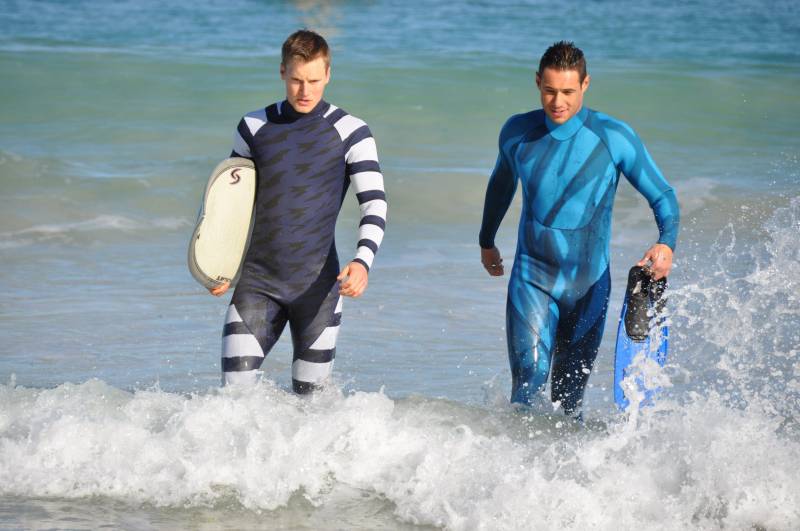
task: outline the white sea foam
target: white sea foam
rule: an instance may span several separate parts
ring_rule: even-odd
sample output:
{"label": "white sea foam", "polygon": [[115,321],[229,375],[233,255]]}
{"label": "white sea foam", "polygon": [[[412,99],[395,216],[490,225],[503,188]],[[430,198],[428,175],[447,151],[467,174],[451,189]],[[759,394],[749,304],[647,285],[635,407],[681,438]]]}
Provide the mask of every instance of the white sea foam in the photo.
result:
{"label": "white sea foam", "polygon": [[800,457],[800,443],[781,433],[780,422],[757,402],[742,410],[729,408],[715,393],[695,397],[682,407],[667,402],[627,423],[619,418],[600,430],[564,427],[561,420],[460,406],[442,400],[410,399],[395,401],[380,393],[355,393],[344,397],[333,388],[309,400],[295,396],[266,383],[248,390],[225,389],[187,396],[152,390],[128,393],[95,380],[79,385],[66,384],[46,390],[0,385],[0,494],[6,495],[71,498],[104,496],[133,504],[142,502],[173,507],[212,505],[233,497],[245,508],[273,510],[286,506],[293,495],[301,495],[318,507],[335,501],[343,492],[376,494],[393,502],[399,520],[454,529],[620,529],[743,528],[792,529],[800,525],[800,482],[793,465]]}

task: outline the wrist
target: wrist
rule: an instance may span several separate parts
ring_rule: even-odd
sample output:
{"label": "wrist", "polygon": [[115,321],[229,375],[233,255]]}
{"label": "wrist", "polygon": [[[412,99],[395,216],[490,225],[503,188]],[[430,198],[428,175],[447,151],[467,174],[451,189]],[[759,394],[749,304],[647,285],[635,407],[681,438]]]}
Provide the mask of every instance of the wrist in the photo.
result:
{"label": "wrist", "polygon": [[655,245],[661,245],[666,247],[670,249],[671,252],[674,252],[675,243],[671,244],[667,242],[663,241],[658,241]]}
{"label": "wrist", "polygon": [[352,267],[357,266],[363,269],[365,273],[369,274],[369,269],[370,269],[368,265],[365,261],[359,258],[354,258],[350,263],[351,268]]}

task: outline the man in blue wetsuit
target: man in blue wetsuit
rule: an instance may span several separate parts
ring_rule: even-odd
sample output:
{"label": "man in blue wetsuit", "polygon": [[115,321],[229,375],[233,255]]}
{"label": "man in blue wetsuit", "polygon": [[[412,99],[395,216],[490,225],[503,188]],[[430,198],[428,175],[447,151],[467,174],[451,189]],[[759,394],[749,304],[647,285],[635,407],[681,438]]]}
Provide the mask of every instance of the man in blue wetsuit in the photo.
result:
{"label": "man in blue wetsuit", "polygon": [[582,51],[572,43],[559,41],[543,54],[535,79],[541,95],[542,109],[510,117],[500,132],[498,160],[488,183],[479,240],[482,263],[492,277],[504,274],[501,256],[495,245],[495,236],[519,183],[522,187],[523,201],[516,255],[509,281],[506,313],[508,350],[512,376],[511,402],[529,405],[544,388],[551,371],[551,400],[561,406],[568,415],[579,416],[584,392],[602,337],[610,290],[609,253],[612,207],[620,173],[646,198],[654,214],[660,237],[645,253],[638,265],[648,266],[654,279],[669,275],[678,232],[679,212],[676,196],[633,130],[621,121],[582,106],[590,80]]}
{"label": "man in blue wetsuit", "polygon": [[[222,368],[224,383],[254,383],[260,366],[288,323],[293,341],[292,381],[295,392],[306,393],[323,383],[331,373],[342,312],[342,296],[359,297],[367,287],[369,269],[384,235],[387,206],[375,142],[366,123],[321,99],[330,77],[330,50],[324,38],[312,31],[301,30],[294,33],[283,43],[280,73],[286,87],[286,99],[244,115],[236,128],[231,156],[253,159],[258,174],[254,223],[240,278],[227,311],[223,333]],[[357,249],[354,258],[340,271],[334,236],[336,220],[347,188],[352,183],[360,208]],[[218,297],[230,288],[227,284],[211,290]]]}

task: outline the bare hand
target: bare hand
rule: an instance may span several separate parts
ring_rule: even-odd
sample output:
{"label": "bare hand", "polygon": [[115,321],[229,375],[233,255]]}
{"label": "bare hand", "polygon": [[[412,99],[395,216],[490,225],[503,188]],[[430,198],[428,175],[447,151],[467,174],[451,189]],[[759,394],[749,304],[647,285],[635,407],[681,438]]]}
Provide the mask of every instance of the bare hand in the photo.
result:
{"label": "bare hand", "polygon": [[350,297],[358,297],[366,290],[368,282],[368,273],[365,267],[359,262],[353,261],[346,265],[337,277],[340,282],[339,294]]}
{"label": "bare hand", "polygon": [[636,265],[641,267],[645,267],[649,268],[651,276],[655,281],[668,276],[672,267],[673,251],[669,246],[657,243],[647,250],[642,259]]}
{"label": "bare hand", "polygon": [[208,288],[210,293],[215,296],[219,297],[223,295],[228,290],[230,286],[230,282],[226,282],[222,284],[213,288]]}
{"label": "bare hand", "polygon": [[484,267],[491,276],[502,276],[504,273],[503,261],[497,246],[490,249],[481,248],[481,261]]}

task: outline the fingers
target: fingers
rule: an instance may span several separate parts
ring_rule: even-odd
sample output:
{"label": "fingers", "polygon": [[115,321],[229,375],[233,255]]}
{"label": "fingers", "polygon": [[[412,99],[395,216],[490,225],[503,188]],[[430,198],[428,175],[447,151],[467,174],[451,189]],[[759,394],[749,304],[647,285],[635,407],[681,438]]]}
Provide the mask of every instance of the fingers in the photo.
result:
{"label": "fingers", "polygon": [[225,282],[225,283],[219,286],[217,286],[213,288],[209,288],[209,292],[213,295],[217,297],[219,297],[223,295],[228,290],[230,286],[230,282]]}
{"label": "fingers", "polygon": [[656,253],[650,253],[652,254],[649,259],[649,265],[648,267],[650,275],[654,280],[658,280],[664,276],[663,263],[663,257]]}
{"label": "fingers", "polygon": [[651,276],[655,280],[659,280],[668,276],[670,272],[672,264],[672,249],[663,244],[656,244],[647,251],[643,257],[636,265],[647,268]]}
{"label": "fingers", "polygon": [[368,285],[366,279],[359,281],[353,281],[349,279],[340,285],[339,293],[344,296],[356,298],[362,295]]}
{"label": "fingers", "polygon": [[359,279],[355,279],[351,277],[340,284],[339,293],[344,296],[356,298],[360,296],[365,290],[367,286],[367,278]]}
{"label": "fingers", "polygon": [[663,265],[663,258],[656,254],[648,252],[643,259],[639,261],[636,265],[644,268],[652,279],[657,280],[665,276]]}
{"label": "fingers", "polygon": [[368,274],[365,268],[361,264],[352,262],[345,267],[337,278],[340,282],[339,293],[344,296],[356,298],[360,296],[366,289],[368,284]]}
{"label": "fingers", "polygon": [[653,260],[653,264],[650,268],[652,277],[655,281],[665,277],[669,274],[669,267],[667,267],[666,262],[663,258]]}
{"label": "fingers", "polygon": [[651,253],[648,251],[645,255],[640,261],[635,264],[638,266],[644,268],[646,273],[648,273],[652,278],[653,274],[652,265],[652,260]]}
{"label": "fingers", "polygon": [[499,263],[484,264],[484,267],[491,276],[502,276],[504,273],[504,267],[502,263],[502,259],[500,259]]}
{"label": "fingers", "polygon": [[481,248],[481,262],[488,273],[492,276],[502,276],[504,273],[503,261],[499,251],[496,247],[489,249]]}

